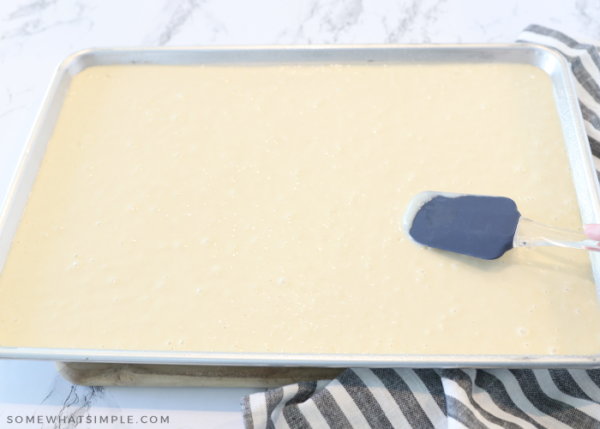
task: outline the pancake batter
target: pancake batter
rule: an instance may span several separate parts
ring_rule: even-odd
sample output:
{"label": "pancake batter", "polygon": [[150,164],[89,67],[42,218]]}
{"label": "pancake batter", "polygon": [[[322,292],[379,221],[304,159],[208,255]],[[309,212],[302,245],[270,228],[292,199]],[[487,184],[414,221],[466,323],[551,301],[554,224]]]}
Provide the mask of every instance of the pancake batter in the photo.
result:
{"label": "pancake batter", "polygon": [[506,196],[516,201],[523,216],[568,229],[581,230],[581,220],[549,76],[529,65],[447,65],[318,65],[238,67],[114,66],[88,68],[74,78],[0,279],[0,343],[4,346],[147,350],[418,354],[587,354],[600,352],[600,315],[588,254],[580,251],[549,248],[513,250],[498,260],[486,261],[417,246],[402,232],[402,218],[410,199],[423,190]]}

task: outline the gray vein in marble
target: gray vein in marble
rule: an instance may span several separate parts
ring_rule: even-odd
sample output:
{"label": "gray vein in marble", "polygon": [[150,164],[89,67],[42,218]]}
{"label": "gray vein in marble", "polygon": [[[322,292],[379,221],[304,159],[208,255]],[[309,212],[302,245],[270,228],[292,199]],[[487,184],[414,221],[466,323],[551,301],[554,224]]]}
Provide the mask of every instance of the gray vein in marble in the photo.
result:
{"label": "gray vein in marble", "polygon": [[348,1],[338,1],[333,5],[336,10],[331,13],[327,14],[323,17],[321,27],[324,27],[324,30],[332,34],[334,43],[338,41],[340,34],[346,31],[351,27],[358,23],[363,10],[362,0],[350,0]]}
{"label": "gray vein in marble", "polygon": [[43,10],[51,6],[56,4],[58,0],[37,0],[33,2],[19,7],[13,12],[8,15],[9,20],[20,18],[39,13]]}
{"label": "gray vein in marble", "polygon": [[518,16],[518,3],[515,3],[515,4],[511,12],[511,16],[514,18],[517,18]]}
{"label": "gray vein in marble", "polygon": [[65,380],[59,375],[57,375],[51,387],[49,392],[40,405],[61,405],[61,408],[57,416],[57,420],[52,429],[75,429],[85,418],[89,414],[92,407],[98,405],[112,409],[113,415],[121,414],[121,409],[103,387],[93,387],[73,385]]}
{"label": "gray vein in marble", "polygon": [[600,0],[576,0],[575,4],[575,8],[577,15],[582,24],[582,26],[586,28],[588,33],[592,33],[594,38],[600,39]]}
{"label": "gray vein in marble", "polygon": [[[406,43],[410,42],[427,43],[431,43],[431,37],[428,31],[438,19],[440,6],[447,0],[437,0],[430,4],[431,2],[420,0],[412,0],[401,11],[399,21],[390,26],[388,23],[388,19],[385,15],[382,20],[387,32],[386,42],[391,43]],[[411,34],[415,32],[419,33],[417,37]]]}
{"label": "gray vein in marble", "polygon": [[0,111],[0,118],[7,116],[15,111],[25,108],[26,106],[25,104],[14,106],[12,105],[14,96],[18,96],[30,92],[34,87],[30,87],[14,93],[7,86],[6,91],[6,97],[4,105],[7,106],[7,109],[3,111]]}
{"label": "gray vein in marble", "polygon": [[[325,3],[319,0],[313,0],[308,7],[308,11],[301,21],[299,27],[292,35],[292,41],[295,43],[312,43],[311,37],[308,35],[316,33],[310,28],[317,26],[319,34],[329,35],[327,43],[338,43],[342,35],[346,34],[354,27],[358,24],[364,11],[363,0],[335,0]],[[285,31],[277,38],[280,40],[286,37],[290,32]]]}
{"label": "gray vein in marble", "polygon": [[[303,18],[299,27],[293,36],[293,41],[296,42],[307,43],[311,43],[310,39],[305,38],[303,32],[304,34],[304,28],[307,22],[313,20],[317,13],[319,6],[318,0],[310,4],[309,10],[306,17]],[[288,31],[284,31],[278,38],[278,41],[287,35]]]}
{"label": "gray vein in marble", "polygon": [[[488,21],[485,25],[476,20],[475,21],[480,27],[484,36],[487,36],[488,33],[487,28],[499,28],[502,24],[502,19],[495,19],[491,21]],[[490,36],[485,39],[485,43],[494,43],[505,38],[501,35],[495,34]],[[517,34],[515,34],[515,39],[517,38]]]}
{"label": "gray vein in marble", "polygon": [[179,2],[170,18],[158,38],[158,44],[162,46],[169,42],[174,35],[178,33],[183,25],[190,19],[192,15],[200,6],[203,2],[199,0],[185,0]]}
{"label": "gray vein in marble", "polygon": [[209,25],[210,30],[209,33],[210,35],[207,40],[211,43],[215,42],[220,33],[226,33],[226,28],[224,24],[217,20],[217,18],[207,10],[203,10],[203,16],[206,21]]}
{"label": "gray vein in marble", "polygon": [[[90,31],[93,27],[93,21],[84,18],[84,13],[87,7],[82,3],[77,3],[75,16],[67,20],[58,20],[50,23],[46,22],[41,14],[41,12],[56,1],[48,2],[41,0],[19,9],[9,15],[13,19],[25,17],[31,14],[35,11],[39,12],[34,18],[27,20],[18,27],[3,33],[0,37],[0,40],[4,40],[22,38],[45,32],[56,27],[75,24],[87,21]],[[33,6],[38,5],[37,8]]]}
{"label": "gray vein in marble", "polygon": [[[58,415],[59,418],[64,418],[64,421],[68,422],[69,426],[76,427],[81,418],[88,414],[90,407],[97,401],[98,397],[102,397],[104,393],[104,388],[100,387],[89,387],[82,392],[78,392],[83,396],[78,396],[77,386],[73,385],[68,397],[66,398],[63,406]],[[70,408],[76,408],[72,412]],[[74,423],[70,423],[71,419]]]}
{"label": "gray vein in marble", "polygon": [[54,23],[45,26],[42,20],[33,20],[28,22],[16,29],[5,33],[0,37],[0,40],[4,40],[23,37],[29,36],[41,33],[55,27],[65,25],[69,25],[79,21],[80,20],[76,18],[71,20],[65,21],[58,21]]}
{"label": "gray vein in marble", "polygon": [[4,111],[5,112],[0,112],[0,118],[2,118],[18,110],[22,109],[26,107],[25,105],[19,105],[21,106],[17,106]]}

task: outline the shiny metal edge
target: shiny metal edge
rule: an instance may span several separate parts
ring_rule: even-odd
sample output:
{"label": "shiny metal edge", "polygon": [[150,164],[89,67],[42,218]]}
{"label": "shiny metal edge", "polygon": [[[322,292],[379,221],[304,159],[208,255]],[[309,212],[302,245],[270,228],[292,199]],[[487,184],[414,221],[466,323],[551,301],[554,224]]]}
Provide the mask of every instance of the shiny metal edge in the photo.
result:
{"label": "shiny metal edge", "polygon": [[[520,44],[418,45],[256,46],[252,47],[166,48],[106,48],[83,50],[68,57],[57,69],[37,116],[0,212],[0,271],[5,261],[21,215],[55,124],[72,77],[86,68],[97,65],[120,64],[167,64],[190,65],[215,64],[248,65],[253,64],[362,63],[366,64],[397,63],[490,62],[531,64],[543,69],[551,77],[572,171],[583,223],[600,223],[600,190],[575,90],[574,81],[566,61],[559,53],[538,44]],[[592,368],[600,367],[600,355],[571,356],[566,355],[403,355],[345,354],[239,353],[187,352],[24,348],[0,347],[0,358],[29,359],[77,362],[95,362],[256,366],[398,367],[423,367]],[[591,258],[597,292],[600,284],[600,255],[592,254]]]}
{"label": "shiny metal edge", "polygon": [[151,364],[245,366],[290,366],[313,367],[360,367],[383,368],[387,367],[440,368],[475,367],[482,368],[600,368],[600,356],[563,355],[545,356],[501,355],[380,355],[358,354],[305,354],[283,353],[238,353],[145,351],[61,349],[23,348],[4,347],[0,358],[48,360],[70,362],[124,363]]}

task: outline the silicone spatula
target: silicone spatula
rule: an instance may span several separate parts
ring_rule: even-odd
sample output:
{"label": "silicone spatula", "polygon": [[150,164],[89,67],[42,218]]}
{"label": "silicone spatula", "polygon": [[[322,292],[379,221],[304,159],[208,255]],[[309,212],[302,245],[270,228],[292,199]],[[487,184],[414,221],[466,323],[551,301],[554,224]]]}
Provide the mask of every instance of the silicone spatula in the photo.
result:
{"label": "silicone spatula", "polygon": [[538,223],[521,216],[514,200],[504,197],[475,195],[427,191],[419,194],[413,198],[405,215],[404,222],[405,231],[415,241],[423,245],[488,260],[497,259],[509,250],[516,247],[554,246],[596,251],[600,251],[600,243],[586,237],[583,233],[556,228]]}

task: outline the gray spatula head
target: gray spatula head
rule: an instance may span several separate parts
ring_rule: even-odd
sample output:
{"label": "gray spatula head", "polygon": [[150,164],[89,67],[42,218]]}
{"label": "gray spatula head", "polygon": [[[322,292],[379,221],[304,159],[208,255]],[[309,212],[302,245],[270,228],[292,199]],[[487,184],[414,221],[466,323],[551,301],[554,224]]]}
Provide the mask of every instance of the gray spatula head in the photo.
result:
{"label": "gray spatula head", "polygon": [[513,247],[513,239],[521,216],[514,201],[505,197],[486,196],[446,193],[428,191],[417,195],[411,203],[405,217],[405,229],[414,241],[423,245],[489,260],[498,258]]}

